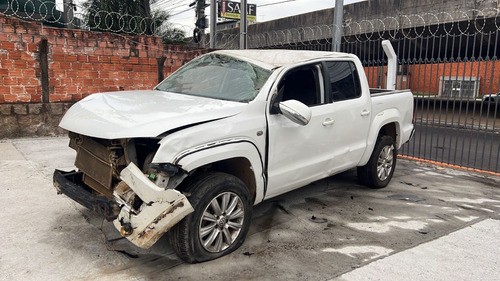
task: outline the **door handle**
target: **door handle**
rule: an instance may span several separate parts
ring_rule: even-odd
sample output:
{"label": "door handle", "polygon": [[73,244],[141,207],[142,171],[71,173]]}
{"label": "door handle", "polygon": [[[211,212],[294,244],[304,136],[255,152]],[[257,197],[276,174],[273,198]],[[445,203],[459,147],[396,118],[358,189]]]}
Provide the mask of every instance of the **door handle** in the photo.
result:
{"label": "door handle", "polygon": [[330,126],[334,124],[335,122],[335,120],[333,119],[327,118],[327,120],[326,118],[322,124],[324,126]]}
{"label": "door handle", "polygon": [[370,115],[370,111],[368,110],[364,110],[361,112],[361,116],[364,116],[362,117]]}

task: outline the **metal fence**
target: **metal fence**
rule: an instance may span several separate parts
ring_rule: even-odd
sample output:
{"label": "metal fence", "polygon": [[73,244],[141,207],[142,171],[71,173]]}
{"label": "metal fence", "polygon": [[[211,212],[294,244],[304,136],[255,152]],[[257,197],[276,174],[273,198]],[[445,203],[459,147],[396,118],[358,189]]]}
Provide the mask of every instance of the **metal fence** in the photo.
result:
{"label": "metal fence", "polygon": [[[439,22],[437,15],[428,14],[420,16],[415,15],[366,21],[359,23],[350,23],[344,27],[345,33],[341,47],[342,51],[356,54],[362,61],[371,88],[384,88],[387,63],[381,44],[384,39],[390,40],[398,56],[397,89],[411,89],[414,95],[415,107],[414,118],[416,133],[413,139],[403,147],[400,153],[404,155],[469,168],[500,173],[500,62],[498,58],[500,50],[500,17],[497,9],[490,18],[477,16],[453,21],[451,14],[444,22]],[[257,48],[275,48],[330,51],[331,47],[330,31],[334,28],[330,26],[305,27],[250,35],[250,46]],[[232,41],[225,41],[226,47],[234,47]],[[411,23],[409,18],[420,19]],[[470,11],[459,13],[467,16]]]}

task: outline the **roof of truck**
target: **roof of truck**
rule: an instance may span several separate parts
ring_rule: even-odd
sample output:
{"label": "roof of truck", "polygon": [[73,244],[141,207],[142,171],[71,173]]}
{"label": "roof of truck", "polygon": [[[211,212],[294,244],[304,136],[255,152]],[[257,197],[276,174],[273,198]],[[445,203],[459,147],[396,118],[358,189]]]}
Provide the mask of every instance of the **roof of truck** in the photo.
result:
{"label": "roof of truck", "polygon": [[247,61],[267,69],[274,69],[276,68],[322,58],[352,58],[356,56],[346,53],[319,51],[297,50],[262,50],[254,49],[252,50],[224,50],[216,51],[212,53],[227,55]]}

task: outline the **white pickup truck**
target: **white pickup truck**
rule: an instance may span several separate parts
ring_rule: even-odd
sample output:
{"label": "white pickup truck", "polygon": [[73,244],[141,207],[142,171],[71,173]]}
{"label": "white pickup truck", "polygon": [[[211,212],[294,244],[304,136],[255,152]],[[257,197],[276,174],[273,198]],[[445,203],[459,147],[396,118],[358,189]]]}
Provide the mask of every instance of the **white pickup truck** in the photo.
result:
{"label": "white pickup truck", "polygon": [[216,51],[196,58],[168,77],[153,90],[116,92],[91,95],[71,107],[59,125],[69,131],[70,146],[77,151],[75,163],[77,171],[54,171],[54,184],[58,191],[111,220],[119,232],[137,246],[147,248],[153,245],[166,232],[179,258],[191,263],[211,260],[232,252],[243,243],[249,228],[253,206],[265,200],[343,171],[357,167],[360,182],[374,188],[386,187],[395,171],[397,151],[413,134],[413,98],[410,91],[370,90],[360,60],[352,54],[327,52],[274,50],[246,50],[242,51]]}

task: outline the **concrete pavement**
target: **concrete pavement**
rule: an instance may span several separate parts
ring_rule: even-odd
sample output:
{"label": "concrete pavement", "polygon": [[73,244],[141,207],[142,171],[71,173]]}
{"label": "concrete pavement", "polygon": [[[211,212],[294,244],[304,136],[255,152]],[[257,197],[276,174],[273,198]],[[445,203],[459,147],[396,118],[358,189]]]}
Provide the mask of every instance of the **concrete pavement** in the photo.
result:
{"label": "concrete pavement", "polygon": [[233,254],[214,261],[194,265],[184,264],[174,255],[164,238],[149,250],[138,249],[120,237],[112,225],[65,197],[55,193],[51,179],[53,168],[72,169],[75,154],[67,145],[67,137],[53,138],[0,140],[0,198],[2,229],[0,253],[0,280],[199,280],[203,279],[224,280],[423,280],[498,280],[500,276],[500,178],[435,167],[408,161],[399,161],[395,176],[387,188],[380,190],[369,190],[357,184],[354,170],[343,173],[262,203],[255,208],[250,232],[243,246]]}

